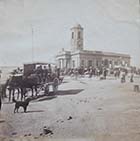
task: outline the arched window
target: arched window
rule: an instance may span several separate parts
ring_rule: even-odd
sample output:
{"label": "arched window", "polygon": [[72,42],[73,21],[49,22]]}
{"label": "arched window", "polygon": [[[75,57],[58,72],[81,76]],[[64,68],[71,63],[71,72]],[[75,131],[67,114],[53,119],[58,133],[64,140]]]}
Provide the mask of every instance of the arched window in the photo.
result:
{"label": "arched window", "polygon": [[72,32],[72,40],[74,37],[74,32]]}
{"label": "arched window", "polygon": [[79,30],[78,34],[78,38],[79,40],[81,36],[81,32]]}

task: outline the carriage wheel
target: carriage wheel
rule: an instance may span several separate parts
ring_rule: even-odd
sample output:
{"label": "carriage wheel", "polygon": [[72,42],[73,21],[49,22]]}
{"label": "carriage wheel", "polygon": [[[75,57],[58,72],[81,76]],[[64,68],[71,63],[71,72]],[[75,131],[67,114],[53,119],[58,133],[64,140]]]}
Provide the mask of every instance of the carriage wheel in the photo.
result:
{"label": "carriage wheel", "polygon": [[58,90],[58,84],[57,86],[53,86],[53,90],[54,94],[56,94]]}
{"label": "carriage wheel", "polygon": [[49,86],[47,84],[45,87],[45,95],[49,95]]}

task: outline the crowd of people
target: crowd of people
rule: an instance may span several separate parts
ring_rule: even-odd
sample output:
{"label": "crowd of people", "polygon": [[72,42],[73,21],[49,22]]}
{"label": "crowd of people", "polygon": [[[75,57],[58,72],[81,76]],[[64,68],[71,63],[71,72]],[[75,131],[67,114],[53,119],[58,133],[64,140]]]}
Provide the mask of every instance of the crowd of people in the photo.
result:
{"label": "crowd of people", "polygon": [[97,68],[90,67],[88,68],[81,68],[77,69],[79,68],[73,69],[71,69],[67,70],[66,74],[73,76],[73,75],[78,76],[90,75],[89,76],[90,79],[92,76],[101,76],[103,74],[105,78],[106,78],[108,71],[106,68],[99,68],[101,69]]}
{"label": "crowd of people", "polygon": [[[33,75],[37,75],[39,79],[39,83],[51,82],[55,77],[60,78],[60,76],[69,75],[67,76],[75,77],[77,79],[78,77],[82,77],[87,76],[90,78],[95,77],[99,77],[101,79],[106,79],[108,75],[109,76],[112,76],[117,79],[120,78],[120,79],[123,84],[126,80],[126,77],[129,73],[130,81],[131,82],[135,81],[134,80],[134,75],[140,75],[140,69],[133,68],[129,68],[129,70],[124,68],[114,68],[110,69],[105,67],[85,67],[75,68],[65,69],[61,69],[56,66],[52,68],[50,63],[48,66],[43,66],[41,65],[37,67],[30,73],[28,74]],[[13,71],[13,74],[24,73],[23,70],[24,69],[17,68],[17,69]]]}
{"label": "crowd of people", "polygon": [[115,79],[119,79],[121,80],[121,84],[122,83],[126,82],[126,76],[129,76],[130,80],[130,82],[134,82],[134,75],[140,75],[140,71],[139,69],[137,70],[132,68],[128,70],[129,69],[121,68],[115,68],[111,69],[104,67],[96,68],[98,67],[94,68],[96,67],[90,67],[86,68],[80,67],[82,68],[76,68],[70,69],[63,71],[65,70],[61,70],[60,73],[63,75],[68,75],[72,77],[75,77],[77,79],[78,77],[82,77],[87,76],[90,78],[95,77],[99,77],[99,79],[106,79],[108,75],[109,76],[113,76]]}

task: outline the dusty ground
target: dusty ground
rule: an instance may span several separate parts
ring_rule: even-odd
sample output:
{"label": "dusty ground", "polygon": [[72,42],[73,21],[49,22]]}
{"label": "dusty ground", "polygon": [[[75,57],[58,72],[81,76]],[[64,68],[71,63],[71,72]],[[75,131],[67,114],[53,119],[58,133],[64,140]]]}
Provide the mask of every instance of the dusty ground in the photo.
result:
{"label": "dusty ground", "polygon": [[[140,93],[133,92],[133,84],[128,82],[124,84],[120,84],[120,80],[116,80],[112,78],[108,78],[107,80],[99,80],[96,78],[91,79],[87,78],[84,78],[76,80],[72,80],[69,78],[65,78],[64,83],[60,85],[59,90],[57,97],[49,100],[45,100],[37,102],[31,102],[28,108],[28,113],[23,113],[21,108],[19,114],[13,114],[14,104],[4,104],[1,113],[2,117],[5,121],[0,123],[0,136],[10,135],[15,138],[21,136],[30,136],[31,133],[31,137],[25,137],[22,139],[26,140],[29,138],[35,140],[65,140],[96,141],[140,141]],[[40,133],[42,136],[44,126],[48,127],[52,130],[53,134],[40,137]],[[17,140],[19,141],[19,137]]]}

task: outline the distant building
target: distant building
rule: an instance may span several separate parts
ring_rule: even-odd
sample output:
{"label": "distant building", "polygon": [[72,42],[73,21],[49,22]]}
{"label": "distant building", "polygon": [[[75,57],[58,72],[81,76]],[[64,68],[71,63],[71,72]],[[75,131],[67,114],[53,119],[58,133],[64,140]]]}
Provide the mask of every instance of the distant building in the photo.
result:
{"label": "distant building", "polygon": [[62,69],[74,68],[85,67],[91,67],[89,66],[96,67],[101,67],[103,66],[109,68],[113,68],[116,66],[120,66],[129,67],[130,65],[130,59],[131,59],[130,55],[126,54],[122,54],[109,52],[96,51],[84,50],[83,43],[84,42],[83,35],[83,29],[80,24],[79,24],[71,28],[71,50],[69,51],[64,50],[66,49],[62,49],[62,51],[60,51],[56,57],[57,66]]}

